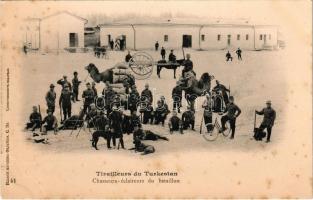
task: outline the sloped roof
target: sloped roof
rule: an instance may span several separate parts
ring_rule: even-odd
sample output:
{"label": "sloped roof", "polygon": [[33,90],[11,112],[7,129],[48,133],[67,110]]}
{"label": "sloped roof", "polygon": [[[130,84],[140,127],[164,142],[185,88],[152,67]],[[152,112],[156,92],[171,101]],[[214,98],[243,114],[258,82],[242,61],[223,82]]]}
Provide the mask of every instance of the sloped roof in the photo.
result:
{"label": "sloped roof", "polygon": [[89,21],[86,19],[71,13],[67,11],[59,11],[61,12],[57,12],[51,15],[43,17],[43,18],[40,19],[43,20],[44,20],[48,18],[62,14],[67,14],[80,20],[84,21],[86,25],[86,23]]}

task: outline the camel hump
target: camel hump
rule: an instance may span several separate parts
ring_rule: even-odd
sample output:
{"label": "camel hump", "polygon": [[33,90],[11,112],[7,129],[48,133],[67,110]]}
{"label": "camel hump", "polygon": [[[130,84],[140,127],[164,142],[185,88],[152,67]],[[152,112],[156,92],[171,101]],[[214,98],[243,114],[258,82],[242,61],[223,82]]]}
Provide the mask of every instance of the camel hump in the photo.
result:
{"label": "camel hump", "polygon": [[130,66],[125,63],[117,63],[117,64],[113,66],[113,68],[122,69],[128,69],[129,67]]}

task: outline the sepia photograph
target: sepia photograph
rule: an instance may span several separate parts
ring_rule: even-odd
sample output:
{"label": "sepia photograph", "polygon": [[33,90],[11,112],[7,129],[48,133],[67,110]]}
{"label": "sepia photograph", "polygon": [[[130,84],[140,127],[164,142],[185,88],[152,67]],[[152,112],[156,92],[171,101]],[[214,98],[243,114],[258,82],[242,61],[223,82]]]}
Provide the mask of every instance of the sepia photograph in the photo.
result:
{"label": "sepia photograph", "polygon": [[271,198],[313,198],[312,154],[312,2],[307,0],[293,1],[212,1],[0,1],[1,132],[1,198],[12,198],[103,198],[146,198],[150,199],[183,198],[225,199],[242,198],[264,199]]}

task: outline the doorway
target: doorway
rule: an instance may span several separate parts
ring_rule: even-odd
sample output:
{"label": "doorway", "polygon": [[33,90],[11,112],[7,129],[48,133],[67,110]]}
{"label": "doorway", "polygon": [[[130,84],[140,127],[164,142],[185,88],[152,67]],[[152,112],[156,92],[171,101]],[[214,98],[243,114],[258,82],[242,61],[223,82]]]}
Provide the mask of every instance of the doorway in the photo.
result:
{"label": "doorway", "polygon": [[231,35],[228,35],[227,38],[227,45],[230,46],[231,44]]}
{"label": "doorway", "polygon": [[264,45],[266,45],[267,41],[267,37],[266,36],[268,35],[264,34],[263,39],[264,37]]}
{"label": "doorway", "polygon": [[192,47],[192,36],[190,35],[183,35],[183,42],[182,46],[185,48],[189,48]]}
{"label": "doorway", "polygon": [[76,33],[69,33],[69,46],[72,47],[78,47],[78,34]]}

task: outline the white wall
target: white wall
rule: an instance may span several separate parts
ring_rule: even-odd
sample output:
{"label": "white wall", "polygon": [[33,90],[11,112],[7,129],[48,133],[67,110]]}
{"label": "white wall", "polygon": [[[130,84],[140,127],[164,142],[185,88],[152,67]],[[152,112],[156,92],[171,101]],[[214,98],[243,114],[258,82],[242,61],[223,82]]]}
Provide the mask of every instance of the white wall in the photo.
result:
{"label": "white wall", "polygon": [[[195,27],[173,26],[155,26],[157,27],[149,26],[135,26],[136,32],[136,48],[139,49],[153,49],[154,47],[155,42],[158,41],[161,49],[162,46],[167,49],[180,49],[182,48],[183,40],[183,35],[191,35],[192,37],[192,48],[198,49],[199,47],[199,27]],[[166,43],[164,40],[164,35],[168,35],[168,40]]]}
{"label": "white wall", "polygon": [[65,13],[61,13],[61,14],[47,18],[43,19],[41,22],[40,30],[41,36],[40,34],[41,40],[41,49],[45,50],[49,50],[62,49],[69,47],[69,33],[77,33],[78,35],[78,47],[84,47],[84,21],[72,16]]}
{"label": "white wall", "polygon": [[[264,40],[264,35],[262,41],[259,40],[259,34],[267,34],[266,46],[267,45],[277,46],[277,28],[273,26],[257,26],[254,30],[254,26],[221,26],[217,27],[211,26],[205,26],[200,29],[200,26],[186,26],[182,25],[172,26],[163,25],[165,26],[155,25],[157,26],[149,25],[134,25],[135,30],[136,50],[149,49],[153,49],[156,41],[160,43],[160,49],[163,45],[167,49],[180,49],[182,46],[183,35],[192,35],[192,48],[195,49],[211,50],[226,49],[236,49],[239,47],[245,50],[263,49]],[[120,35],[126,35],[127,49],[134,49],[134,32],[131,26],[124,25],[126,26],[103,26],[100,30],[100,35],[101,45],[108,45],[108,35],[110,35],[113,40]],[[168,42],[164,42],[164,35],[168,35]],[[228,44],[228,35],[231,35],[230,47]],[[201,35],[205,35],[205,40],[199,42],[201,39]],[[220,41],[217,40],[218,35],[221,35]],[[240,35],[240,40],[237,39],[237,35]],[[246,39],[246,35],[248,35],[248,39]]]}
{"label": "white wall", "polygon": [[[256,36],[255,40],[256,42],[256,49],[263,49],[264,45],[265,46],[276,48],[277,44],[277,31],[278,33],[277,27],[274,27],[256,26],[255,30]],[[262,38],[262,40],[260,40],[260,35],[263,35]],[[266,41],[263,36],[266,35]]]}
{"label": "white wall", "polygon": [[25,25],[23,28],[24,32],[23,39],[23,45],[25,45],[29,48],[34,49],[38,49],[39,47],[39,20],[27,20],[26,22],[25,20]]}
{"label": "white wall", "polygon": [[[242,49],[253,50],[254,48],[254,31],[252,27],[203,27],[201,30],[201,35],[205,35],[205,41],[201,41],[201,49],[207,50],[212,49],[238,48],[239,47]],[[230,44],[230,46],[228,46],[228,35],[231,35]],[[238,41],[237,39],[237,35],[240,35],[240,39]],[[220,35],[220,39],[218,42],[218,35]],[[246,35],[248,35],[248,40],[246,40]]]}

